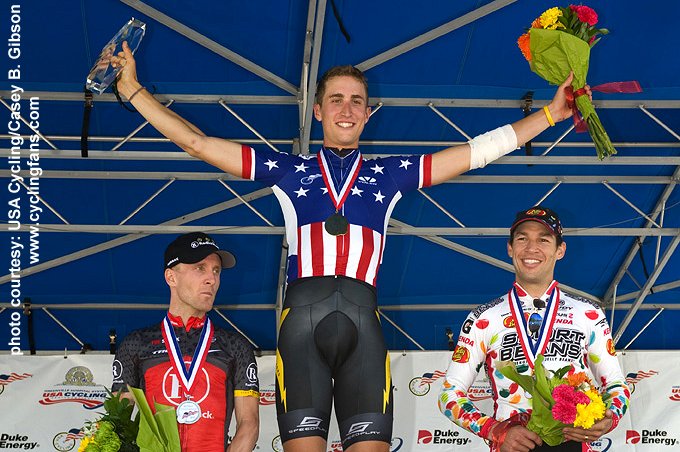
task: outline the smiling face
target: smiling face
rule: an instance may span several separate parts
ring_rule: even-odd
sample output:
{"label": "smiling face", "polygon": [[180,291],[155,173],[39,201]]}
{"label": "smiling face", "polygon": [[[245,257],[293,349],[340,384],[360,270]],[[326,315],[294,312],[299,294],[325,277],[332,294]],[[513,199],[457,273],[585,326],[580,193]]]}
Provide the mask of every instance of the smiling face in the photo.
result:
{"label": "smiling face", "polygon": [[566,249],[566,245],[563,241],[558,245],[557,237],[546,227],[537,221],[525,221],[516,227],[511,242],[507,245],[508,254],[512,259],[515,270],[517,282],[533,296],[537,297],[543,294],[554,278],[554,270],[556,262],[564,256]]}
{"label": "smiling face", "polygon": [[201,317],[212,309],[213,303],[220,284],[220,276],[222,268],[222,264],[218,255],[213,253],[197,263],[191,264],[180,263],[171,268],[165,270],[165,279],[171,290],[170,311],[173,315],[180,316],[186,322],[190,316]]}
{"label": "smiling face", "polygon": [[358,80],[350,76],[338,76],[329,79],[326,84],[321,103],[314,105],[314,114],[316,119],[322,122],[325,147],[350,148],[358,148],[359,138],[370,115],[370,107],[368,107],[365,86]]}

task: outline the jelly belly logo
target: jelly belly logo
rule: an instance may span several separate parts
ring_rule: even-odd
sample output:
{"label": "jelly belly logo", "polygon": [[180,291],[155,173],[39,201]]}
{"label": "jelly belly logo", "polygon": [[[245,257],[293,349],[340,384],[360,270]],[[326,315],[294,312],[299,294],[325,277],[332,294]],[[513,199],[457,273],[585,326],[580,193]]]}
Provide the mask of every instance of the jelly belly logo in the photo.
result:
{"label": "jelly belly logo", "polygon": [[678,439],[676,438],[669,437],[667,432],[662,430],[642,430],[641,433],[635,430],[626,430],[626,444],[651,444],[669,447],[678,445]]}
{"label": "jelly belly logo", "polygon": [[79,403],[85,408],[91,410],[100,408],[107,397],[107,387],[94,383],[92,373],[89,368],[82,366],[78,366],[70,369],[66,374],[63,383],[54,385],[43,390],[43,398],[38,402],[43,405],[51,405],[59,403]]}
{"label": "jelly belly logo", "polygon": [[260,389],[260,394],[259,403],[261,406],[272,405],[276,402],[275,393],[275,387],[273,384],[264,389]]}
{"label": "jelly belly logo", "polygon": [[434,431],[426,430],[419,430],[418,433],[417,444],[439,444],[462,445],[466,445],[471,443],[471,439],[460,436],[460,432],[456,431],[446,431],[435,429]]}
{"label": "jelly belly logo", "polygon": [[670,400],[675,401],[680,401],[680,386],[672,386],[671,390],[671,394],[669,397]]}
{"label": "jelly belly logo", "polygon": [[512,316],[508,316],[503,319],[503,323],[504,327],[509,328],[515,328],[515,321],[513,317]]}
{"label": "jelly belly logo", "polygon": [[465,347],[460,345],[457,345],[453,352],[452,361],[460,363],[467,363],[470,358],[470,354],[469,350]]}

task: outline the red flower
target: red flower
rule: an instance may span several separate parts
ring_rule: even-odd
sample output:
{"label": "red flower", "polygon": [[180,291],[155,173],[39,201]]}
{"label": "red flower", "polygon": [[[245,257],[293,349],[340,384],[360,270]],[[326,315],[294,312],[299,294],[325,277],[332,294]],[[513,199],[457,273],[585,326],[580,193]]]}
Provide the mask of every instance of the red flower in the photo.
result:
{"label": "red flower", "polygon": [[587,6],[581,5],[570,5],[569,8],[576,13],[580,21],[584,22],[592,26],[594,26],[598,21],[598,16],[596,12],[591,8]]}
{"label": "red flower", "polygon": [[567,424],[572,424],[577,416],[576,406],[568,403],[556,403],[551,410],[554,419]]}

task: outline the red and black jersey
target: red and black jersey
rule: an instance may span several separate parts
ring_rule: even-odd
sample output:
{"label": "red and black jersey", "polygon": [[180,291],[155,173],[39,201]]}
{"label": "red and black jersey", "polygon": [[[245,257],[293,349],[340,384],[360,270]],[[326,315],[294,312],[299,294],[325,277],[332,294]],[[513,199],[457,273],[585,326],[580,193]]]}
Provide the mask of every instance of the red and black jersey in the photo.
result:
{"label": "red and black jersey", "polygon": [[[228,430],[234,407],[234,397],[245,396],[259,397],[259,385],[257,375],[257,366],[251,346],[243,337],[216,327],[205,363],[200,370],[192,387],[191,396],[201,407],[201,419],[193,424],[178,424],[182,451],[223,452],[229,441]],[[186,391],[169,358],[160,324],[133,331],[121,344],[113,361],[113,391],[125,390],[127,385],[143,389],[152,410],[155,402],[176,407],[186,399]],[[185,327],[173,320],[173,326],[185,363],[189,366],[201,333],[202,322],[189,322],[189,327]]]}

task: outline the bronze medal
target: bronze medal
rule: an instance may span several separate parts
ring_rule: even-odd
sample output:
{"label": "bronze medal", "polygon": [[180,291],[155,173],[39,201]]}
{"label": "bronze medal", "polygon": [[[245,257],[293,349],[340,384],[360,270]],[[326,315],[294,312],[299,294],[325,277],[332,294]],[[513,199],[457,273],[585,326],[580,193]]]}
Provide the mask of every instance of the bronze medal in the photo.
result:
{"label": "bronze medal", "polygon": [[346,217],[337,212],[335,212],[326,219],[324,227],[327,232],[331,235],[335,236],[344,235],[348,233],[349,223]]}

